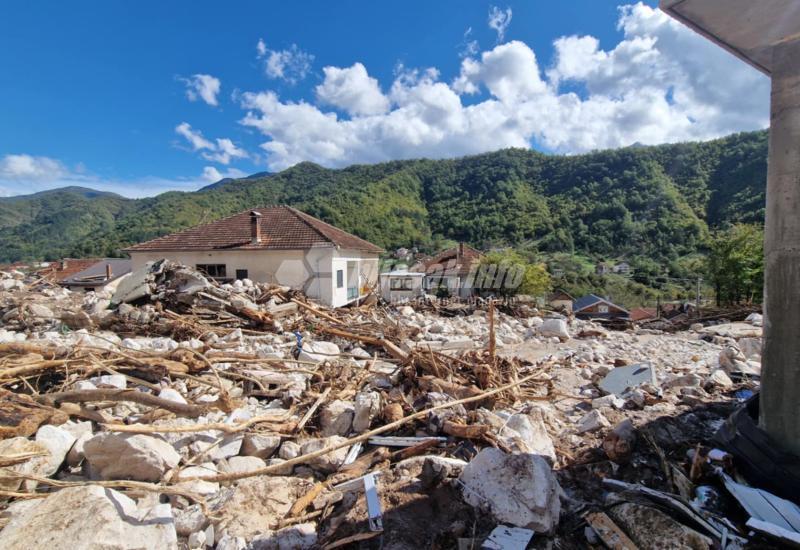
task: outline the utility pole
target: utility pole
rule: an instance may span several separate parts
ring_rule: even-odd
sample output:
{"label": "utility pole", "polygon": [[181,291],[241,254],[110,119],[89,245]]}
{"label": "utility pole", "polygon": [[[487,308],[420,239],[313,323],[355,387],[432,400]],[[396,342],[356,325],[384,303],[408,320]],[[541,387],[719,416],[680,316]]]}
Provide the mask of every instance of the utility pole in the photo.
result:
{"label": "utility pole", "polygon": [[700,317],[701,297],[701,287],[702,277],[697,277],[696,296],[696,309],[697,317]]}

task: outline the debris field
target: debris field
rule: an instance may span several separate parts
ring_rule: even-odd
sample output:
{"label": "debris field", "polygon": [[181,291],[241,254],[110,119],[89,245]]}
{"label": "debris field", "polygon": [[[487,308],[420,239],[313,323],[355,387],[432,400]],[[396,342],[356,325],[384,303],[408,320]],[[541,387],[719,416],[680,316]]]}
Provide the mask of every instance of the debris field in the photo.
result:
{"label": "debris field", "polygon": [[[727,419],[759,389],[761,318],[755,313],[746,322],[700,325],[674,333],[638,328],[616,331],[521,304],[442,308],[434,302],[387,306],[374,299],[347,308],[325,309],[289,288],[243,281],[223,285],[188,267],[162,260],[130,275],[112,292],[73,292],[17,272],[0,272],[0,548],[82,548],[283,549],[306,548],[503,548],[773,548],[792,537],[791,525],[781,531],[742,502],[748,488],[733,456],[714,438]],[[781,488],[764,487],[774,499]]]}

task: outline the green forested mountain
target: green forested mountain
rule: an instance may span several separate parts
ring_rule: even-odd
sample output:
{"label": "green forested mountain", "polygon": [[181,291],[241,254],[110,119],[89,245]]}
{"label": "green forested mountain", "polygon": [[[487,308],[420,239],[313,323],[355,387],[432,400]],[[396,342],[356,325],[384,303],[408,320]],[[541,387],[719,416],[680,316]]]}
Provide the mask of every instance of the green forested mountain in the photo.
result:
{"label": "green forested mountain", "polygon": [[288,203],[387,248],[414,245],[431,248],[445,240],[462,240],[479,247],[511,245],[545,253],[571,252],[598,258],[627,258],[667,265],[704,249],[710,229],[738,221],[763,220],[767,149],[767,132],[751,132],[707,142],[633,147],[569,156],[548,155],[529,150],[512,149],[458,159],[397,161],[332,170],[306,162],[276,174],[229,181],[192,193],[170,192],[155,197],[135,200],[78,188],[69,188],[26,196],[0,199],[0,262],[22,259],[54,259],[65,256],[118,255],[124,246],[259,205]]}

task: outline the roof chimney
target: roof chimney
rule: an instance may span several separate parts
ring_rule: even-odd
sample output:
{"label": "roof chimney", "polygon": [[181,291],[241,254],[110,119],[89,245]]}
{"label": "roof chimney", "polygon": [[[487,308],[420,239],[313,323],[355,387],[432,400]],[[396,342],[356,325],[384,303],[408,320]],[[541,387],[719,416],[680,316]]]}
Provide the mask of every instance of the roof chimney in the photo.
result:
{"label": "roof chimney", "polygon": [[257,244],[261,242],[261,214],[254,210],[250,212],[251,244]]}
{"label": "roof chimney", "polygon": [[464,254],[464,243],[459,241],[457,255],[457,259],[460,260],[463,258]]}
{"label": "roof chimney", "polygon": [[68,265],[68,263],[67,259],[63,259],[61,262],[61,270],[63,270],[67,269]]}
{"label": "roof chimney", "polygon": [[112,267],[110,263],[106,263],[105,268],[105,276],[107,280],[111,279],[113,274],[112,271]]}

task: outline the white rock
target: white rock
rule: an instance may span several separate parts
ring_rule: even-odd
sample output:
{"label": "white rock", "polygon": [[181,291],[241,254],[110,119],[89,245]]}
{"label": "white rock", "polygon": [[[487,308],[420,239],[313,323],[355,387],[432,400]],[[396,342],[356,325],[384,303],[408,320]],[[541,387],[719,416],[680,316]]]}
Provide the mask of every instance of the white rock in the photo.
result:
{"label": "white rock", "polygon": [[297,442],[287,440],[282,443],[279,449],[278,454],[279,458],[286,460],[290,460],[297,457],[301,454],[301,447]]}
{"label": "white rock", "polygon": [[406,305],[401,307],[398,310],[399,314],[403,316],[404,317],[411,317],[415,315],[415,310],[410,306]]}
{"label": "white rock", "polygon": [[763,324],[763,318],[761,314],[756,313],[752,313],[744,320],[754,326],[761,327]]}
{"label": "white rock", "polygon": [[254,538],[250,543],[249,548],[253,550],[304,550],[317,547],[317,539],[316,524],[312,523],[302,523],[281,529],[277,531],[265,533]]}
{"label": "white rock", "polygon": [[255,456],[234,456],[220,462],[220,470],[225,473],[242,473],[255,471],[265,467],[267,463],[262,459]]}
{"label": "white rock", "polygon": [[560,339],[569,339],[570,336],[566,322],[563,319],[549,318],[544,320],[542,324],[539,328],[539,332],[542,336],[549,337],[556,337]]}
{"label": "white rock", "polygon": [[332,361],[338,358],[341,349],[335,343],[323,341],[303,342],[302,350],[298,356],[298,360],[319,363],[327,361]]}
{"label": "white rock", "polygon": [[173,509],[174,520],[176,531],[179,536],[187,536],[193,533],[204,529],[208,523],[208,519],[203,513],[200,504],[194,504],[182,510]]}
{"label": "white rock", "polygon": [[[308,463],[311,467],[325,473],[332,473],[338,470],[347,455],[348,447],[345,446],[339,449],[318,457],[311,459]],[[305,443],[301,446],[301,455],[303,455],[323,449],[343,442],[346,438],[338,436],[332,436],[327,438],[311,440]]]}
{"label": "white rock", "polygon": [[103,375],[90,378],[89,381],[99,388],[109,388],[126,389],[127,385],[127,380],[124,375],[118,374],[114,374],[112,375]]}
{"label": "white rock", "polygon": [[182,404],[187,404],[187,402],[180,392],[172,388],[164,388],[159,392],[158,397],[160,398]]}
{"label": "white rock", "polygon": [[723,369],[716,369],[710,373],[710,374],[703,383],[703,387],[708,388],[716,387],[721,388],[729,388],[733,386],[733,382]]}
{"label": "white rock", "polygon": [[36,434],[35,442],[46,448],[50,454],[44,471],[44,475],[49,476],[55,473],[64,461],[66,457],[76,440],[76,437],[68,431],[56,426],[49,425],[45,425],[40,427]]}
{"label": "white rock", "polygon": [[126,434],[102,433],[92,438],[84,444],[84,454],[93,471],[103,479],[130,479],[142,481],[160,481],[166,471],[177,466],[181,457],[169,443],[157,438],[141,434]]}
{"label": "white rock", "polygon": [[558,523],[560,511],[559,493],[560,489],[549,465],[545,459],[540,456],[532,454],[507,454],[497,448],[485,448],[479,452],[465,468],[460,477],[464,493],[464,499],[468,504],[486,511],[498,522],[531,529],[540,533],[552,532]]}
{"label": "white rock", "polygon": [[339,400],[334,400],[324,406],[320,413],[320,433],[324,436],[340,435],[345,436],[350,432],[352,426],[354,415],[354,406],[351,402]]}
{"label": "white rock", "polygon": [[605,427],[609,427],[610,423],[600,411],[601,410],[594,409],[581,418],[578,424],[578,433],[594,432]]}
{"label": "white rock", "polygon": [[187,539],[187,543],[190,549],[203,549],[206,545],[206,536],[204,531],[199,531],[191,534]]}
{"label": "white rock", "polygon": [[619,409],[623,409],[625,404],[625,400],[613,394],[610,394],[605,396],[598,398],[592,400],[592,408],[595,409],[612,408]]}
{"label": "white rock", "polygon": [[259,434],[246,434],[241,445],[240,453],[245,456],[258,457],[262,459],[266,459],[270,457],[281,444],[281,438],[278,436]]}
{"label": "white rock", "polygon": [[41,304],[35,303],[30,303],[27,307],[30,314],[34,317],[41,319],[53,319],[55,316],[51,309]]}
{"label": "white rock", "polygon": [[[550,460],[550,464],[554,464],[556,460],[556,454],[553,442],[546,430],[544,423],[541,419],[532,417],[526,414],[514,414],[508,420],[505,425],[507,429],[513,430],[518,436],[519,448],[520,452],[534,454],[543,456]],[[500,434],[506,436],[505,431]]]}
{"label": "white rock", "polygon": [[[49,475],[53,472],[48,473],[48,466],[51,458],[48,449],[43,445],[30,440],[24,437],[14,437],[0,440],[0,456],[12,456],[22,454],[34,453],[38,455],[21,463],[10,465],[8,469],[21,474],[33,474],[41,476]],[[23,483],[23,479],[10,476],[0,476],[0,489],[11,491],[17,491]],[[24,483],[29,490],[35,489],[36,482],[29,480]]]}
{"label": "white rock", "polygon": [[354,432],[359,433],[368,430],[374,417],[380,413],[381,409],[381,398],[379,393],[375,392],[361,392],[356,395],[354,402],[354,414],[352,426]]}
{"label": "white rock", "polygon": [[[207,481],[203,479],[195,479],[193,480],[180,481],[176,486],[184,490],[204,496],[209,496],[218,492],[220,487],[218,482]],[[196,466],[191,466],[184,469],[180,472],[180,478],[187,478],[194,477],[201,478],[206,478],[214,476],[219,473],[217,469],[213,463],[209,462]]]}
{"label": "white rock", "polygon": [[153,548],[166,549],[177,549],[177,536],[169,504],[159,504],[148,510],[139,510],[132,499],[112,489],[94,486],[64,488],[41,500],[32,501],[21,513],[12,515],[9,522],[0,533],[0,547],[6,550],[26,550],[34,548],[53,550],[137,550]]}

